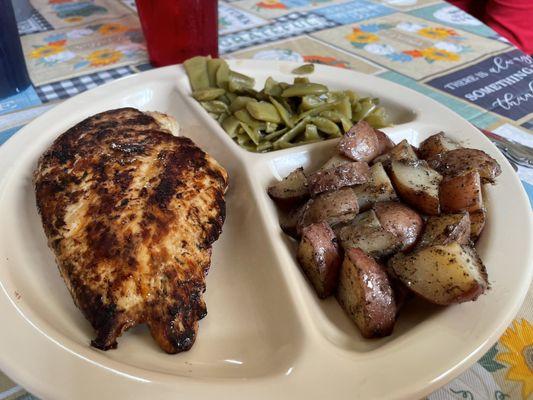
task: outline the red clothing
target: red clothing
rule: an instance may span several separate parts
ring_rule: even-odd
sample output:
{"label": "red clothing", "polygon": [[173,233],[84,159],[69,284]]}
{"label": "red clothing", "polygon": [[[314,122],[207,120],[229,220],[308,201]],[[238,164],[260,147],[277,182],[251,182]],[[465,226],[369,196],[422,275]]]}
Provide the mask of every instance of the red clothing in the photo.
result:
{"label": "red clothing", "polygon": [[452,4],[462,9],[473,16],[479,19],[503,36],[527,54],[533,54],[533,0],[447,0]]}

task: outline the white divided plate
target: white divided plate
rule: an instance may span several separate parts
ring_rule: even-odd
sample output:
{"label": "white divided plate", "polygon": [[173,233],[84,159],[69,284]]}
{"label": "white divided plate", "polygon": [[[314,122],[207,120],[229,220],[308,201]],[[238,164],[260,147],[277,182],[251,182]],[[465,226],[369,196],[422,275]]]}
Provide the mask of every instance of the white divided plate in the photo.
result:
{"label": "white divided plate", "polygon": [[[296,265],[293,244],[279,229],[276,210],[264,189],[296,167],[315,168],[332,154],[335,140],[263,154],[256,154],[240,149],[191,97],[188,82],[182,67],[172,66],[127,77],[74,97],[33,121],[0,148],[0,317],[0,368],[25,388],[44,399],[167,399],[171,398],[296,399],[417,399],[440,387],[471,365],[497,340],[519,308],[531,281],[533,241],[530,206],[517,176],[499,151],[468,122],[429,98],[388,81],[347,70],[318,66],[310,78],[334,89],[351,89],[378,97],[391,112],[396,126],[384,130],[396,141],[406,138],[414,145],[440,129],[469,146],[485,150],[503,166],[497,185],[486,188],[489,220],[477,248],[487,266],[492,289],[476,301],[441,309],[414,302],[402,311],[393,335],[381,340],[364,340],[333,298],[320,302]],[[197,341],[189,352],[170,356],[159,350],[145,327],[136,327],[120,337],[118,349],[104,352],[88,346],[94,332],[74,305],[59,274],[45,238],[35,204],[31,174],[41,153],[66,129],[97,112],[127,106],[170,113],[180,121],[183,132],[213,156],[230,172],[230,188],[227,195],[227,218],[220,239],[215,243],[206,294],[208,316],[201,321]],[[231,61],[231,67],[255,78],[260,86],[268,76],[290,82],[293,63]]]}

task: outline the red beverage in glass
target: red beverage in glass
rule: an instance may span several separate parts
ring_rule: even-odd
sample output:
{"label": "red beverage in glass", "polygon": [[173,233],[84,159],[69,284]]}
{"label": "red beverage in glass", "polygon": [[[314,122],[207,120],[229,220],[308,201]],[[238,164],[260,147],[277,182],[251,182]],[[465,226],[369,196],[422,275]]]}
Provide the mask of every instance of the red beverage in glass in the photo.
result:
{"label": "red beverage in glass", "polygon": [[138,10],[143,31],[147,42],[150,61],[156,67],[180,63],[194,56],[200,55],[218,57],[218,15],[217,0],[136,0]]}

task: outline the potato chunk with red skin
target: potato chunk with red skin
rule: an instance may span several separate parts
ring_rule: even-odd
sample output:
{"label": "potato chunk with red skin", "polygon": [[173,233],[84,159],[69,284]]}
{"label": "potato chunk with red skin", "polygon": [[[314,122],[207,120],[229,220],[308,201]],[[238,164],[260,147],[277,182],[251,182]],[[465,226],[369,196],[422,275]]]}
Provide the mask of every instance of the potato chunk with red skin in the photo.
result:
{"label": "potato chunk with red skin", "polygon": [[462,245],[468,245],[470,242],[470,220],[469,215],[466,211],[462,213],[452,214],[442,214],[438,216],[430,216],[426,221],[424,231],[420,239],[415,248],[418,249],[435,245],[446,245],[453,242],[456,242]]}
{"label": "potato chunk with red skin", "polygon": [[375,163],[370,167],[369,174],[369,178],[367,182],[353,187],[354,192],[357,196],[360,210],[364,211],[370,208],[375,203],[380,202],[397,200],[398,198],[391,182],[381,163]]}
{"label": "potato chunk with red skin", "polygon": [[311,196],[315,196],[320,193],[339,189],[343,187],[366,183],[370,176],[369,167],[366,162],[349,162],[326,169],[321,169],[313,173],[308,176],[308,185]]}
{"label": "potato chunk with red skin", "polygon": [[443,132],[438,133],[433,135],[421,142],[418,151],[418,156],[422,159],[426,160],[432,157],[445,152],[463,147],[460,144],[446,136],[445,136]]}
{"label": "potato chunk with red skin", "polygon": [[471,241],[475,243],[479,238],[485,226],[487,217],[487,212],[484,207],[479,210],[474,212],[469,212],[470,220],[470,235]]}
{"label": "potato chunk with red skin", "polygon": [[305,176],[303,169],[301,167],[294,170],[282,180],[277,182],[269,187],[267,192],[271,198],[275,201],[277,205],[285,209],[290,208],[304,201],[309,197],[309,193],[306,174]]}
{"label": "potato chunk with red skin", "polygon": [[483,207],[482,188],[479,172],[475,169],[452,177],[445,177],[440,184],[439,189],[439,199],[442,212],[451,213],[462,211],[474,212],[479,210]]}
{"label": "potato chunk with red skin", "polygon": [[385,153],[389,151],[393,148],[394,148],[395,144],[385,133],[379,130],[375,129],[374,130],[374,131],[378,141],[378,155],[384,154]]}
{"label": "potato chunk with red skin", "polygon": [[404,139],[387,152],[375,158],[372,162],[373,164],[381,162],[385,168],[389,168],[392,162],[395,161],[414,162],[418,160],[418,157],[414,148],[406,139]]}
{"label": "potato chunk with red skin", "polygon": [[429,166],[445,176],[456,176],[471,170],[478,170],[482,183],[494,182],[495,178],[501,174],[501,168],[496,160],[481,150],[466,148],[451,150],[434,156],[428,159]]}
{"label": "potato chunk with red skin", "polygon": [[396,202],[382,202],[374,204],[373,208],[383,228],[398,237],[402,243],[401,251],[408,251],[413,247],[421,233],[423,226],[423,221],[421,216],[415,211],[402,203]]}
{"label": "potato chunk with red skin", "polygon": [[427,166],[424,161],[412,163],[393,161],[391,164],[391,180],[396,191],[401,199],[411,206],[425,214],[432,215],[437,215],[440,213],[439,192],[439,186],[442,179],[441,175]]}
{"label": "potato chunk with red skin", "polygon": [[440,305],[447,305],[474,300],[488,288],[487,274],[484,265],[474,249],[455,242],[444,245],[437,245],[424,248],[408,255],[398,254],[389,260],[389,265],[393,270],[394,274],[409,288],[418,295],[433,303]]}
{"label": "potato chunk with red skin", "polygon": [[316,223],[303,228],[302,237],[298,249],[297,258],[301,267],[312,284],[319,298],[326,298],[335,292],[337,285],[339,272],[342,260],[334,232],[332,230],[326,222]]}
{"label": "potato chunk with red skin", "polygon": [[303,212],[302,217],[298,224],[297,229],[299,234],[304,227],[314,223],[325,221],[331,226],[341,222],[348,221],[354,218],[357,214],[359,209],[356,195],[351,188],[343,188],[336,191],[323,193],[308,201]]}
{"label": "potato chunk with red skin", "polygon": [[339,153],[355,161],[362,161],[369,162],[379,155],[380,148],[380,144],[373,128],[366,121],[360,121],[350,128],[340,140],[338,146]]}
{"label": "potato chunk with red skin", "polygon": [[359,248],[352,248],[347,251],[341,268],[338,287],[336,296],[341,306],[359,329],[364,338],[377,338],[390,335],[394,327],[397,309],[394,295],[389,278],[383,267]]}

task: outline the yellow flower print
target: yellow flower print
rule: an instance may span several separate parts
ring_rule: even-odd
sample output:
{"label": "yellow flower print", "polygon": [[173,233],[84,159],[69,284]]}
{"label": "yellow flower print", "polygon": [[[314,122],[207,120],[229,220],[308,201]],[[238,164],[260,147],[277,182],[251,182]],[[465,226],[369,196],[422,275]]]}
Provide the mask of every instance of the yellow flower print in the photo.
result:
{"label": "yellow flower print", "polygon": [[38,59],[54,55],[64,51],[64,46],[50,45],[45,45],[37,48],[30,53],[30,58]]}
{"label": "yellow flower print", "polygon": [[454,62],[460,60],[460,56],[456,53],[452,52],[442,49],[438,49],[434,47],[430,47],[422,50],[421,51],[422,56],[431,61],[443,61]]}
{"label": "yellow flower print", "polygon": [[109,35],[119,33],[121,33],[128,30],[128,27],[123,25],[119,23],[106,23],[108,24],[103,24],[98,30],[99,33],[103,35]]}
{"label": "yellow flower print", "polygon": [[94,51],[87,56],[87,61],[90,61],[90,66],[95,67],[105,66],[119,61],[123,57],[123,53],[119,51],[111,49],[103,49]]}
{"label": "yellow flower print", "polygon": [[79,16],[74,16],[72,17],[68,17],[64,19],[65,22],[70,23],[74,23],[83,21],[83,17]]}
{"label": "yellow flower print", "polygon": [[440,27],[427,27],[419,30],[416,32],[420,35],[430,39],[440,40],[445,39],[450,36],[457,36],[457,33],[452,29]]}
{"label": "yellow flower print", "polygon": [[352,33],[346,36],[346,40],[347,38],[350,42],[359,43],[373,43],[379,41],[379,37],[376,35],[372,33],[366,32],[364,32],[356,28],[354,28]]}
{"label": "yellow flower print", "polygon": [[500,342],[510,351],[500,353],[495,357],[500,361],[504,362],[510,366],[506,376],[508,380],[516,381],[522,384],[522,395],[523,399],[528,399],[533,392],[533,326],[525,318],[520,321],[514,320],[512,327],[509,327],[500,339]]}

